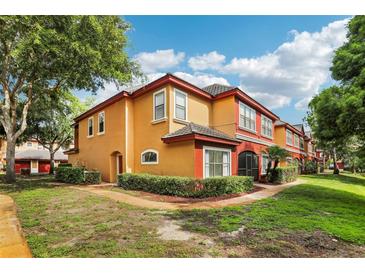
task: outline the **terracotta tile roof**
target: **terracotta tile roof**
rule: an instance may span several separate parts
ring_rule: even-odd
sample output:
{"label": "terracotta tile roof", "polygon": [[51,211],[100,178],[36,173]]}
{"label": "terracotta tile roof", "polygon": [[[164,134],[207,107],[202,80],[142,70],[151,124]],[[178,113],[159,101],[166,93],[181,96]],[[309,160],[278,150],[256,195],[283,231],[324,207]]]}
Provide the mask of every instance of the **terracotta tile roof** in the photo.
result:
{"label": "terracotta tile roof", "polygon": [[193,134],[199,134],[211,137],[228,140],[231,141],[238,141],[234,138],[233,138],[226,134],[218,130],[213,129],[208,127],[196,124],[191,122],[192,123],[190,123],[184,127],[174,132],[168,134],[162,137],[162,139],[170,138],[175,137]]}
{"label": "terracotta tile roof", "polygon": [[207,92],[213,96],[216,96],[222,93],[233,89],[237,87],[232,86],[228,86],[219,84],[213,84],[202,88],[202,90],[206,91]]}

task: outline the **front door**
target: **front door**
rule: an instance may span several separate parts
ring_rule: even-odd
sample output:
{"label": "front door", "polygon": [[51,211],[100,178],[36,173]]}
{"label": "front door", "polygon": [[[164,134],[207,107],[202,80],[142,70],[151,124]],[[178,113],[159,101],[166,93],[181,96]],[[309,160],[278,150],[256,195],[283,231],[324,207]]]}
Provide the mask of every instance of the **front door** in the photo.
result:
{"label": "front door", "polygon": [[239,154],[238,159],[238,175],[241,176],[253,176],[255,181],[259,180],[258,179],[258,157],[255,153],[251,152],[243,152]]}
{"label": "front door", "polygon": [[122,155],[117,155],[117,175],[122,174],[123,172],[123,160]]}

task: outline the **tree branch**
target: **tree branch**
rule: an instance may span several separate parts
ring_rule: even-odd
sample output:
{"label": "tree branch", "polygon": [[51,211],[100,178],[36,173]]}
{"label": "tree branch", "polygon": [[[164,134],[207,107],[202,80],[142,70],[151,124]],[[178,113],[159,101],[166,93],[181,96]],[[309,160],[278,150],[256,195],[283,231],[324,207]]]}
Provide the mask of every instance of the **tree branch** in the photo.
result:
{"label": "tree branch", "polygon": [[23,108],[21,120],[21,124],[19,129],[18,129],[14,135],[14,139],[16,140],[25,130],[27,125],[27,116],[30,105],[31,105],[33,92],[32,81],[29,85],[28,91],[27,93],[28,99]]}

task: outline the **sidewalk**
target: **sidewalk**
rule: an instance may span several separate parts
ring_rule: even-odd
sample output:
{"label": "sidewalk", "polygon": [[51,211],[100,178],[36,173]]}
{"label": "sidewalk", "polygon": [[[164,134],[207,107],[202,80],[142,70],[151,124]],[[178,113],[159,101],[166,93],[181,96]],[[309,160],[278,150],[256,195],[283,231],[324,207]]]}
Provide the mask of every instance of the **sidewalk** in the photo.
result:
{"label": "sidewalk", "polygon": [[188,203],[174,203],[153,201],[123,193],[105,189],[95,186],[71,186],[71,188],[79,190],[86,191],[121,202],[129,204],[134,206],[152,209],[167,210],[174,210],[183,209],[187,210],[196,209],[222,208],[223,207],[238,205],[246,205],[262,199],[270,197],[278,193],[287,188],[301,184],[304,182],[299,179],[297,181],[280,185],[276,185],[254,184],[256,185],[265,188],[265,189],[243,196],[217,201],[212,201]]}
{"label": "sidewalk", "polygon": [[0,194],[0,258],[31,258],[32,256],[29,248],[26,242],[22,232],[21,227],[16,214],[16,206],[12,198],[6,195]]}

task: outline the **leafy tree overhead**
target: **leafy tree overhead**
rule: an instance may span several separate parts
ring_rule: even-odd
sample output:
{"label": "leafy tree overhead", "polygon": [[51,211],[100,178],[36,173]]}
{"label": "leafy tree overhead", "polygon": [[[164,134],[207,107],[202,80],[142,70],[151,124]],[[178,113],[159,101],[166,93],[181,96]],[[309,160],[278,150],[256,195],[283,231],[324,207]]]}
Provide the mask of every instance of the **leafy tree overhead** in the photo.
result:
{"label": "leafy tree overhead", "polygon": [[[309,111],[307,117],[307,121],[311,128],[319,146],[332,154],[336,164],[336,151],[342,152],[350,140],[357,140],[363,146],[356,151],[365,151],[364,143],[365,139],[365,16],[355,16],[349,21],[348,28],[347,41],[341,47],[336,50],[333,60],[333,64],[331,68],[333,78],[340,83],[335,86],[329,87],[313,98],[309,105]],[[336,165],[334,171],[336,173]]]}
{"label": "leafy tree overhead", "polygon": [[[15,182],[15,143],[27,127],[27,116],[31,104],[41,96],[49,96],[54,93],[77,89],[95,92],[107,82],[114,82],[121,85],[130,81],[134,75],[139,75],[139,68],[134,62],[130,60],[124,50],[127,42],[125,32],[130,27],[120,17],[114,16],[0,16],[0,121],[5,131],[7,143],[6,159],[7,161],[6,182]],[[16,111],[20,107],[22,111]]]}
{"label": "leafy tree overhead", "polygon": [[64,92],[55,93],[49,96],[39,96],[30,109],[27,120],[28,120],[28,127],[22,135],[27,138],[34,138],[45,148],[49,151],[51,168],[49,173],[53,174],[54,168],[54,157],[56,152],[62,147],[67,147],[72,143],[73,137],[73,128],[72,130],[73,119],[78,115],[90,108],[93,103],[93,100],[86,100],[86,102],[82,102],[69,91],[62,91]]}

